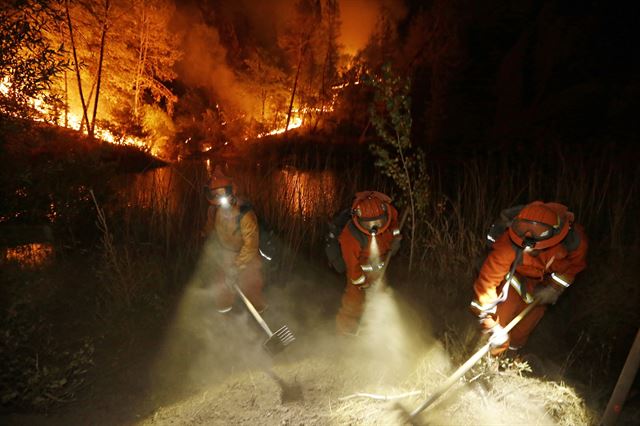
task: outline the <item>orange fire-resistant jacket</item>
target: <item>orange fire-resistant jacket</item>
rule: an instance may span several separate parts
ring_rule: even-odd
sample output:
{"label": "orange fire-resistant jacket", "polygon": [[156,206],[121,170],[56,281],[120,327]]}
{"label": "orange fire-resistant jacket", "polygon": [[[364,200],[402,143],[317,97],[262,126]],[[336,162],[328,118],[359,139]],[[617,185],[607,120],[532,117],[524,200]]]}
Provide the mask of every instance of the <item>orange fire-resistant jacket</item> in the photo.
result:
{"label": "orange fire-resistant jacket", "polygon": [[239,207],[240,200],[230,208],[219,208],[213,205],[209,207],[207,214],[207,222],[205,228],[205,232],[211,232],[221,246],[225,249],[237,253],[235,257],[234,264],[236,267],[243,268],[259,256],[259,228],[257,218],[252,209],[242,214]]}
{"label": "orange fire-resistant jacket", "polygon": [[[398,212],[393,206],[389,206],[390,224],[388,228],[382,233],[376,236],[379,253],[378,259],[371,259],[371,236],[363,233],[354,226],[351,221],[345,227],[338,238],[340,245],[343,259],[345,260],[347,278],[353,285],[371,284],[367,279],[377,276],[377,274],[382,268],[385,257],[391,248],[392,242],[395,237],[399,235],[398,224]],[[358,233],[363,242],[365,238],[367,242],[363,247],[354,233]]]}
{"label": "orange fire-resistant jacket", "polygon": [[[516,274],[526,278],[527,294],[532,295],[535,287],[540,284],[549,282],[560,287],[569,287],[574,280],[576,275],[586,267],[586,255],[588,247],[588,242],[583,229],[580,225],[573,225],[574,238],[578,238],[579,242],[574,250],[568,250],[567,246],[561,242],[554,246],[541,250],[535,250],[530,253],[523,253],[521,264],[516,267]],[[516,255],[516,250],[506,231],[495,243],[492,250],[485,261],[474,284],[475,300],[472,305],[476,304],[483,308],[494,305],[499,296],[498,289],[509,272]]]}

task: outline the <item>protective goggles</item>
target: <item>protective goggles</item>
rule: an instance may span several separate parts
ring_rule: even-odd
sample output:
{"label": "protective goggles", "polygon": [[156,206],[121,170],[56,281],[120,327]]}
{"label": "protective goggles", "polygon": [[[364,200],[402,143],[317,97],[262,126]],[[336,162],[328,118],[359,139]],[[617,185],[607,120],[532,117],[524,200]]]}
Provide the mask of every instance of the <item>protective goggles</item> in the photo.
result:
{"label": "protective goggles", "polygon": [[373,235],[375,235],[379,229],[380,229],[386,224],[388,219],[386,214],[373,218],[359,218],[357,219],[359,223],[363,228],[367,230]]}
{"label": "protective goggles", "polygon": [[229,197],[231,194],[231,189],[229,186],[221,187],[213,189],[205,185],[204,190],[206,198],[210,201],[220,200],[224,197]]}
{"label": "protective goggles", "polygon": [[530,239],[534,241],[541,241],[546,240],[554,236],[560,228],[560,226],[555,226],[540,222],[524,219],[515,218],[510,226],[514,233],[524,240],[525,239]]}

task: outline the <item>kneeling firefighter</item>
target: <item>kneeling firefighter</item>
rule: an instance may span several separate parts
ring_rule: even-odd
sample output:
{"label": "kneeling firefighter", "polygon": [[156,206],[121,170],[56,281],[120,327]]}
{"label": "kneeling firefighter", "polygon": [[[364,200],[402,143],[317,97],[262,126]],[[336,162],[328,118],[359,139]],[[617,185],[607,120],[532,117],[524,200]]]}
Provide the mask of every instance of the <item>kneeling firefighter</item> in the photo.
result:
{"label": "kneeling firefighter", "polygon": [[265,308],[266,304],[262,291],[263,286],[262,265],[259,252],[259,227],[257,217],[248,203],[237,196],[235,186],[230,178],[224,175],[217,167],[204,191],[210,204],[207,213],[205,232],[208,238],[206,254],[214,264],[213,273],[213,285],[216,307],[219,313],[226,313],[232,310],[236,295],[234,284],[239,287],[258,311],[262,312]]}
{"label": "kneeling firefighter", "polygon": [[341,334],[353,334],[357,332],[364,308],[365,296],[365,290],[379,278],[384,270],[384,260],[389,252],[394,255],[400,247],[400,231],[398,227],[398,212],[391,204],[391,199],[385,194],[375,191],[357,192],[351,207],[351,218],[338,236],[341,252],[346,268],[346,286],[336,320],[337,331]]}
{"label": "kneeling firefighter", "polygon": [[[535,201],[525,206],[518,206],[503,210],[501,215],[503,226],[494,224],[489,233],[488,238],[495,241],[481,268],[473,287],[476,299],[471,302],[471,310],[478,318],[483,332],[491,333],[494,344],[490,354],[499,355],[507,349],[518,349],[525,344],[530,334],[543,316],[548,305],[555,304],[561,293],[573,283],[577,274],[585,269],[588,243],[582,226],[574,223],[574,215],[563,204]],[[539,301],[538,305],[512,329],[508,336],[502,328],[513,319],[529,304],[535,300]]]}

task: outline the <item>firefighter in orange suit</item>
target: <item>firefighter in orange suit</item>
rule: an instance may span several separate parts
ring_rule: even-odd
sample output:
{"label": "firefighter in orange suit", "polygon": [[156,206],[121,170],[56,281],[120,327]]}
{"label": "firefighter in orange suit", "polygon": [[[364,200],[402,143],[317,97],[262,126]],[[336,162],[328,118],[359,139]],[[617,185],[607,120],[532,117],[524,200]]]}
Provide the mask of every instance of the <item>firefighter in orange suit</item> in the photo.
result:
{"label": "firefighter in orange suit", "polygon": [[245,207],[250,205],[236,195],[235,186],[230,178],[222,174],[220,169],[216,168],[208,184],[205,188],[206,196],[210,204],[207,213],[205,232],[207,239],[205,254],[207,261],[213,262],[213,285],[216,307],[221,314],[231,311],[237,294],[234,285],[239,287],[260,313],[266,306],[262,290],[263,286],[262,267],[259,251],[259,228],[257,218],[253,210]]}
{"label": "firefighter in orange suit", "polygon": [[337,331],[341,334],[354,334],[358,332],[359,322],[364,310],[365,290],[380,277],[384,266],[384,260],[390,250],[392,254],[399,249],[400,239],[397,210],[391,205],[391,199],[384,194],[374,191],[357,192],[351,210],[352,217],[340,234],[338,239],[340,244],[341,251],[346,267],[347,283],[342,299],[342,303],[336,318]]}
{"label": "firefighter in orange suit", "polygon": [[[555,303],[564,290],[571,286],[577,274],[585,269],[588,242],[582,226],[574,223],[574,216],[563,204],[534,201],[521,209],[510,223],[507,230],[495,242],[491,251],[482,266],[474,285],[475,299],[471,304],[471,309],[478,317],[483,331],[491,334],[492,355],[498,355],[510,348],[516,350],[525,344],[530,334],[543,316],[548,305]],[[509,335],[502,329],[536,298],[541,302],[511,330]]]}

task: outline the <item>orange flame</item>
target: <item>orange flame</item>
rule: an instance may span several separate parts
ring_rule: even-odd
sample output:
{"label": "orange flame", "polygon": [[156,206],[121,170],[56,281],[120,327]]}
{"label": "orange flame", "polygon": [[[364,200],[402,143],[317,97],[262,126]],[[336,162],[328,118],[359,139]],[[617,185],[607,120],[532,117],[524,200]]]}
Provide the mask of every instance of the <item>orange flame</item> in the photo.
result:
{"label": "orange flame", "polygon": [[[152,155],[157,156],[161,153],[154,147],[150,147],[145,140],[131,136],[125,136],[121,138],[116,137],[112,132],[106,129],[96,126],[94,133],[95,137],[112,144],[134,146],[145,151],[149,151]],[[50,106],[45,103],[43,99],[37,98],[30,98],[29,105],[44,115],[51,115]],[[75,129],[80,129],[81,119],[79,114],[68,113],[68,128]],[[11,89],[11,83],[7,75],[0,83],[0,95],[8,96]],[[35,116],[34,120],[39,121],[45,121]],[[60,119],[64,113],[60,113],[57,119]]]}

